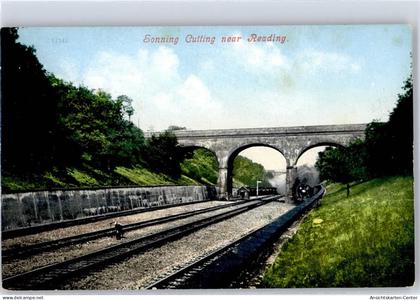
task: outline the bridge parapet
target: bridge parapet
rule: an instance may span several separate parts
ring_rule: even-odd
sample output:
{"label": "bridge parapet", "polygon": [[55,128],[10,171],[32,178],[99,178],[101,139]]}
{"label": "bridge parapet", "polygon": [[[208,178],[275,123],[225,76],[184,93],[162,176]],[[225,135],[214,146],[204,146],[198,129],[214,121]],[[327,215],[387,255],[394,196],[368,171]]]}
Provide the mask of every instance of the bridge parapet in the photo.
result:
{"label": "bridge parapet", "polygon": [[[352,132],[352,133],[359,132],[364,132],[367,124],[341,124],[337,125],[327,125],[305,126],[281,127],[253,128],[223,129],[199,130],[175,130],[174,133],[179,139],[208,138],[214,137],[219,138],[226,136],[232,137],[257,136],[262,136],[266,135],[270,136],[275,135],[302,135],[321,134],[336,133],[343,132],[341,133]],[[149,137],[153,134],[158,134],[162,132],[145,132],[145,136]]]}

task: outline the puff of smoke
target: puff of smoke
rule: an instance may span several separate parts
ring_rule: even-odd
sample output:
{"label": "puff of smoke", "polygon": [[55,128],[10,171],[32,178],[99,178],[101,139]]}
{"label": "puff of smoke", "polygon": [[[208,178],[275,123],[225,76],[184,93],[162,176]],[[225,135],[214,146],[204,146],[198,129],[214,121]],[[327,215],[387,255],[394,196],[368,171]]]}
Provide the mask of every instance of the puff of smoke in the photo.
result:
{"label": "puff of smoke", "polygon": [[[297,177],[301,183],[307,184],[310,186],[317,186],[320,182],[319,177],[319,173],[314,166],[310,166],[305,164],[297,167]],[[286,191],[286,174],[279,174],[281,175],[276,175],[272,178],[269,179],[269,182],[272,186],[277,188],[277,192],[281,195],[285,195]]]}
{"label": "puff of smoke", "polygon": [[318,170],[313,166],[309,166],[305,164],[306,165],[298,166],[297,169],[297,177],[301,183],[307,184],[312,187],[319,184],[320,183]]}
{"label": "puff of smoke", "polygon": [[271,186],[276,187],[277,189],[278,194],[283,195],[285,194],[286,186],[286,174],[282,174],[278,175],[275,175],[273,178],[269,179],[269,184],[270,182]]}

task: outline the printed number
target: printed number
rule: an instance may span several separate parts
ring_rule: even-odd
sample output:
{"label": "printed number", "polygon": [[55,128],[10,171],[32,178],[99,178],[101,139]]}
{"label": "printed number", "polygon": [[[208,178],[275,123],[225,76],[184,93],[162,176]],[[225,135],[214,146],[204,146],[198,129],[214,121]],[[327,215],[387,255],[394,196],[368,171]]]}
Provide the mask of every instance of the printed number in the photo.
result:
{"label": "printed number", "polygon": [[52,43],[57,44],[63,44],[68,42],[66,38],[53,38],[51,39]]}

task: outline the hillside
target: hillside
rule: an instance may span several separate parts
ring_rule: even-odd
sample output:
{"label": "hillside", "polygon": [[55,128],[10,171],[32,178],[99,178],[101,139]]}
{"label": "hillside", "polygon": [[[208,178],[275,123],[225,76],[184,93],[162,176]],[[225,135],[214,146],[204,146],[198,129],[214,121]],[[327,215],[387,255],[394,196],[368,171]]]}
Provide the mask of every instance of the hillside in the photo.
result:
{"label": "hillside", "polygon": [[197,182],[204,184],[214,185],[217,184],[218,174],[218,163],[215,157],[210,152],[203,149],[198,149],[194,151],[193,155],[190,159],[186,159],[181,165],[181,169],[183,174]]}
{"label": "hillside", "polygon": [[[60,170],[55,168],[42,174],[33,174],[27,177],[7,176],[3,176],[2,181],[3,192],[38,189],[57,188],[82,187],[118,186],[133,185],[161,185],[168,184],[191,185],[216,185],[218,177],[218,164],[213,154],[203,149],[196,149],[190,159],[185,159],[181,166],[182,173],[179,179],[174,179],[164,174],[154,172],[143,166],[139,165],[135,167],[118,166],[111,172],[107,172],[98,169],[86,163],[79,167],[66,168]],[[249,185],[254,186],[257,178],[266,178],[267,176],[263,167],[244,157],[238,156],[235,162],[235,170],[238,175],[233,178],[235,186]]]}
{"label": "hillside", "polygon": [[262,165],[254,162],[247,158],[239,155],[234,159],[233,180],[233,184],[235,187],[244,186],[242,185],[248,186],[255,187],[257,180],[261,181],[260,186],[271,187],[271,185],[268,180],[270,178],[270,174],[266,172],[266,171]]}
{"label": "hillside", "polygon": [[345,185],[339,184],[334,184],[327,187],[327,193],[319,207],[313,210],[303,222],[295,236],[285,244],[275,262],[266,272],[263,281],[265,287],[285,288],[300,287],[392,287],[412,286],[414,281],[414,220],[413,179],[409,177],[391,177],[383,179],[376,179],[352,186],[350,195],[347,199]]}

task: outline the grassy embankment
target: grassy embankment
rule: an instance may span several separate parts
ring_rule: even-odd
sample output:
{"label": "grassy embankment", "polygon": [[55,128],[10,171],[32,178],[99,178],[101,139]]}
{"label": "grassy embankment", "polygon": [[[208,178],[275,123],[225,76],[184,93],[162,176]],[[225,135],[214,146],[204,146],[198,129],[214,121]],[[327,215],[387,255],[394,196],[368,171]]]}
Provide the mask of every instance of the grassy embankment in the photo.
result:
{"label": "grassy embankment", "polygon": [[[208,151],[201,149],[197,149],[191,158],[184,161],[181,165],[182,174],[180,178],[174,179],[164,174],[155,173],[148,169],[141,166],[131,167],[117,167],[111,172],[104,172],[86,164],[81,167],[75,168],[68,168],[64,170],[55,170],[42,174],[33,174],[25,178],[9,176],[3,176],[2,181],[2,187],[4,192],[36,189],[55,188],[82,187],[118,186],[135,185],[145,186],[150,185],[168,185],[172,184],[185,185],[216,185],[218,177],[218,164],[216,158]],[[245,185],[249,182],[255,182],[254,178],[250,174],[256,174],[265,173],[263,167],[243,157],[238,156],[239,165],[234,168],[241,175],[239,179],[234,176],[234,186],[240,186]]]}
{"label": "grassy embankment", "polygon": [[327,187],[327,193],[319,207],[313,210],[303,222],[295,236],[285,244],[275,262],[265,273],[262,286],[269,287],[285,288],[300,287],[388,287],[411,286],[414,281],[414,216],[413,179],[409,177],[393,177],[384,179],[377,179],[352,186],[350,197],[346,199],[346,190],[344,185],[334,184]]}
{"label": "grassy embankment", "polygon": [[[169,185],[173,184],[186,185],[213,184],[217,183],[217,163],[214,171],[209,165],[208,158],[200,152],[194,154],[192,158],[185,160],[181,167],[182,173],[180,178],[174,179],[164,174],[156,173],[142,166],[128,167],[119,166],[110,172],[104,172],[86,164],[77,168],[68,168],[64,170],[56,170],[42,174],[34,174],[26,178],[6,176],[2,177],[2,186],[4,190],[13,191],[48,188],[51,187],[63,188],[74,187],[89,187],[112,186],[141,185],[139,186],[158,185]],[[216,177],[208,175],[215,173]]]}

